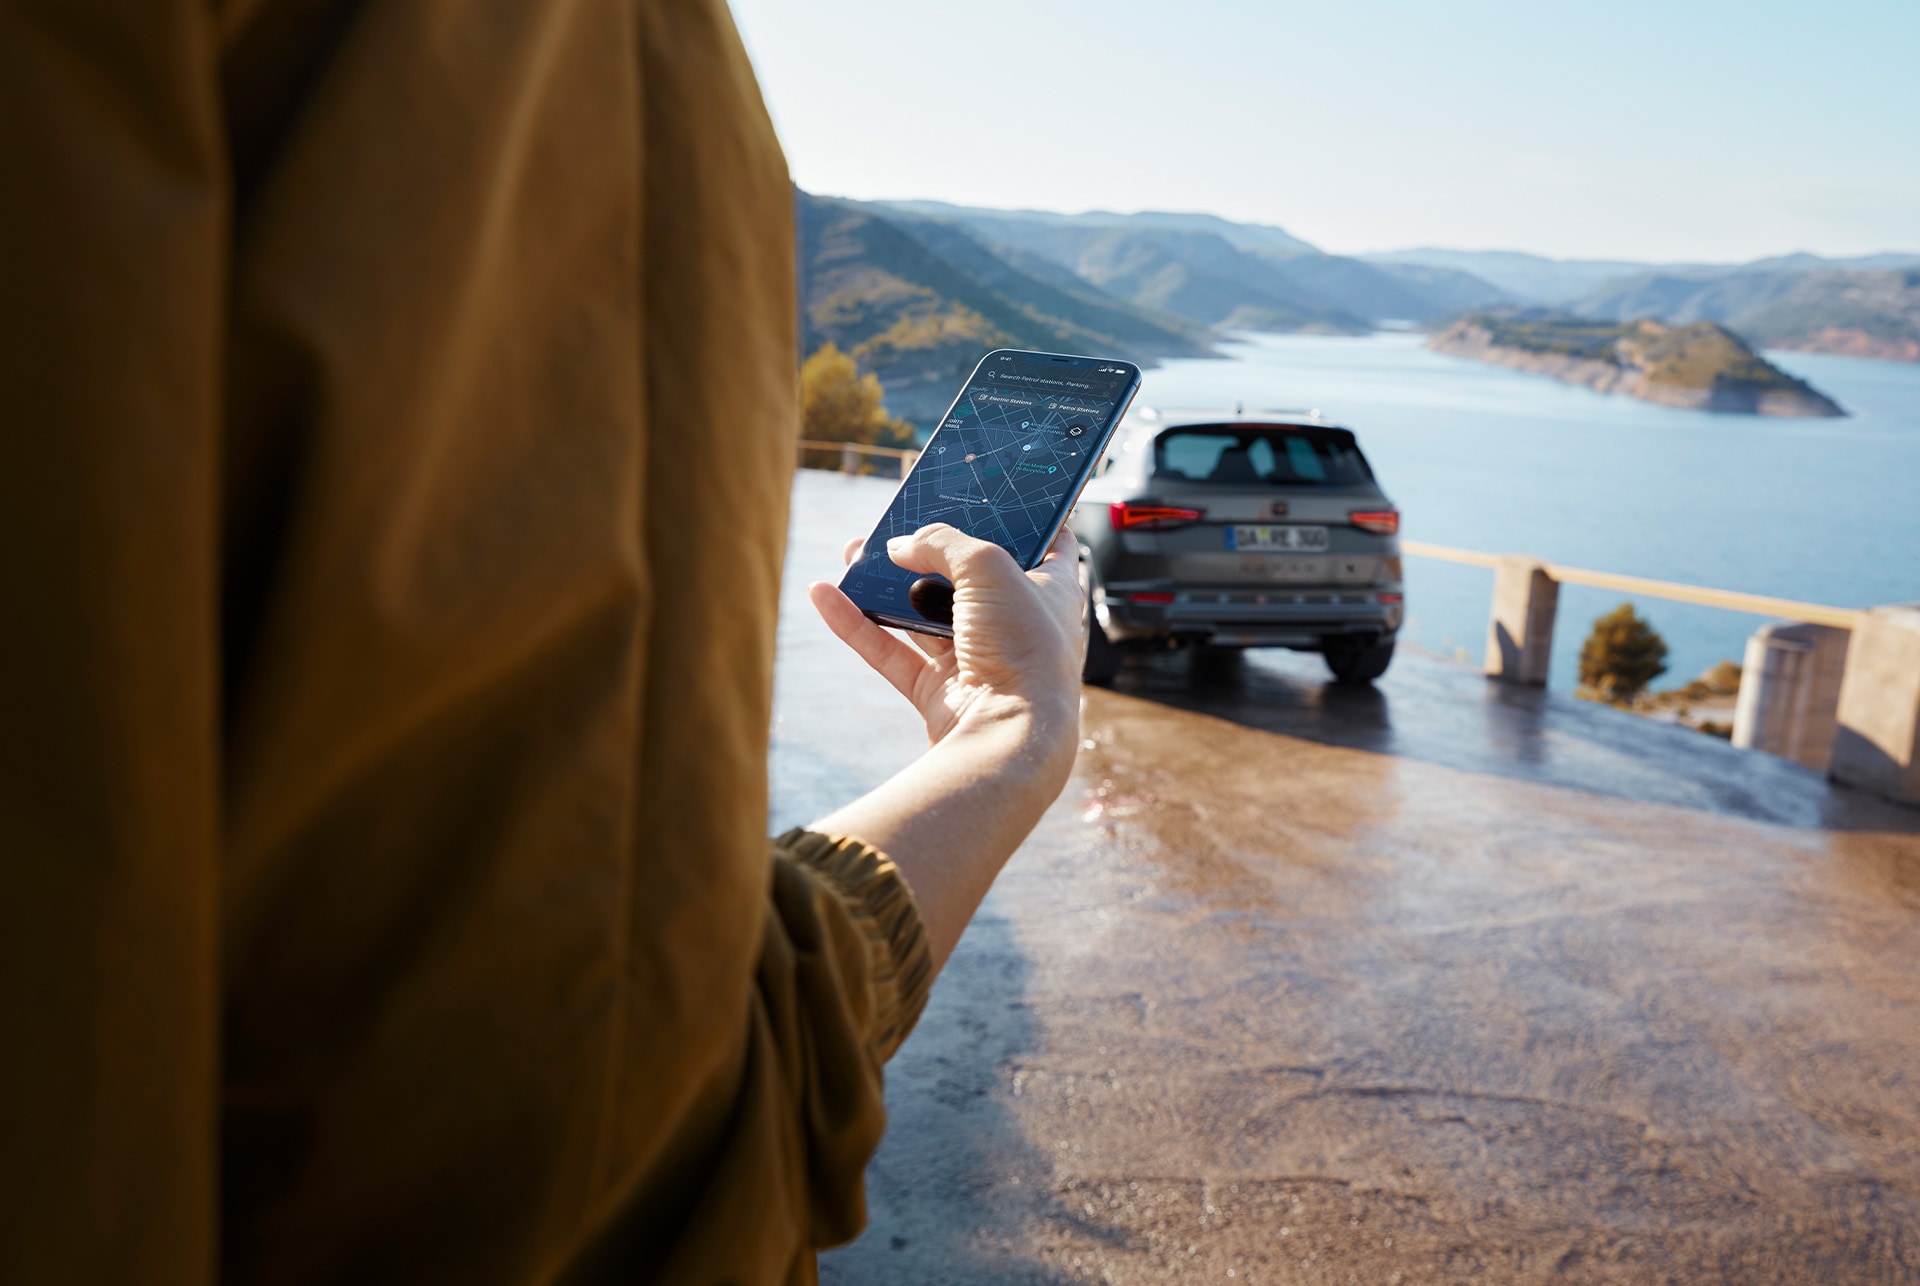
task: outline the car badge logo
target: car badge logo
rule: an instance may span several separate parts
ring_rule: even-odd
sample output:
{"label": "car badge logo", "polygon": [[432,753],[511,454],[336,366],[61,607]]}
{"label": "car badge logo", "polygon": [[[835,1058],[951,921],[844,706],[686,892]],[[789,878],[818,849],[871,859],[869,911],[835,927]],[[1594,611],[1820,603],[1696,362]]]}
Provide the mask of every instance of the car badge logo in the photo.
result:
{"label": "car badge logo", "polygon": [[1271,506],[1271,514],[1275,517],[1283,517],[1287,515],[1288,511],[1288,504],[1285,502],[1274,502]]}

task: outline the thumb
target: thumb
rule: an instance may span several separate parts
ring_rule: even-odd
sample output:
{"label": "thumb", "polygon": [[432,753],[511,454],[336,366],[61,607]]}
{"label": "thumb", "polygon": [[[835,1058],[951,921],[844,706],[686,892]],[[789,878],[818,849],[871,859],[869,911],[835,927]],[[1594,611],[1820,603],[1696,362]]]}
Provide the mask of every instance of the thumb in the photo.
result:
{"label": "thumb", "polygon": [[887,543],[888,556],[897,565],[909,571],[942,575],[957,587],[966,582],[985,587],[1023,579],[1023,574],[1011,555],[999,545],[973,537],[948,524],[937,523],[923,527],[909,535],[891,538]]}

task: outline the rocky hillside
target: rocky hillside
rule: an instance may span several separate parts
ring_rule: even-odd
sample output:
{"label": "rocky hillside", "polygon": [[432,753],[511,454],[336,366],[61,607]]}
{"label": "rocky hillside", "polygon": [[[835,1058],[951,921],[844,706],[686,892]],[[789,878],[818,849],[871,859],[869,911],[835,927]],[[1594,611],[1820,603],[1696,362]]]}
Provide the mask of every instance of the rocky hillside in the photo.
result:
{"label": "rocky hillside", "polygon": [[1807,417],[1845,415],[1837,404],[1802,381],[1774,367],[1725,327],[1708,321],[1678,327],[1647,319],[1618,325],[1538,309],[1515,313],[1477,313],[1464,317],[1435,334],[1427,343],[1434,350],[1548,376],[1608,393],[1620,393],[1675,407],[1721,412]]}
{"label": "rocky hillside", "polygon": [[1721,321],[1760,346],[1911,362],[1920,361],[1920,269],[1812,271],[1775,270],[1734,273],[1704,280],[1697,277],[1656,274],[1629,279],[1582,301],[1579,312],[1604,319],[1652,315],[1670,322]]}
{"label": "rocky hillside", "polygon": [[1046,257],[1115,296],[1141,306],[1167,311],[1218,328],[1362,335],[1373,330],[1366,318],[1297,289],[1266,261],[1239,250],[1214,232],[1114,228],[1069,230],[1063,235],[1023,238],[1028,244],[1006,243]]}
{"label": "rocky hillside", "polygon": [[962,229],[923,221],[889,218],[872,207],[795,193],[804,350],[831,340],[884,382],[891,412],[921,422],[939,416],[960,380],[987,350],[999,346],[1108,354],[1150,364],[1156,357],[1198,355],[1210,352],[1204,327],[1189,319],[1152,312],[1111,296],[1046,261],[1019,260],[995,253]]}

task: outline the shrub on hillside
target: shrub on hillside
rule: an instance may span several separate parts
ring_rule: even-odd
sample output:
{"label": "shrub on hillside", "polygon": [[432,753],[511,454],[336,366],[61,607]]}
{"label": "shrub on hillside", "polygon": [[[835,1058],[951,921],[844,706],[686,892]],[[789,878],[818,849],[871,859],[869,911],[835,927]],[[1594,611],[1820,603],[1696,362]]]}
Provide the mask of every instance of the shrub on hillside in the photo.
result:
{"label": "shrub on hillside", "polygon": [[1579,656],[1579,696],[1618,705],[1629,702],[1666,669],[1667,644],[1648,622],[1638,616],[1631,603],[1623,603],[1615,610],[1597,618]]}
{"label": "shrub on hillside", "polygon": [[882,385],[874,374],[860,375],[854,359],[829,341],[806,360],[801,369],[802,437],[813,440],[880,445],[896,445],[912,441],[912,425],[889,415],[884,406]]}

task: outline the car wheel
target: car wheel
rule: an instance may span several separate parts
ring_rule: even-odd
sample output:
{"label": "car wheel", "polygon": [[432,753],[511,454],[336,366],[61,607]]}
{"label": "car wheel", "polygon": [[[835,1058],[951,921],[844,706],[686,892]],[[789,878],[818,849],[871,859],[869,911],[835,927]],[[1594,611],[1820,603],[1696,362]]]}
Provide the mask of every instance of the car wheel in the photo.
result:
{"label": "car wheel", "polygon": [[1111,686],[1120,671],[1122,659],[1121,650],[1110,641],[1102,628],[1089,610],[1088,619],[1088,635],[1083,668],[1083,680],[1087,683],[1103,687]]}
{"label": "car wheel", "polygon": [[1343,684],[1365,684],[1381,677],[1387,670],[1393,657],[1394,643],[1391,637],[1374,639],[1360,638],[1336,638],[1327,640],[1323,647],[1323,656],[1336,682]]}
{"label": "car wheel", "polygon": [[1081,545],[1077,571],[1083,592],[1083,616],[1087,629],[1083,661],[1083,682],[1102,687],[1111,686],[1121,667],[1122,659],[1121,650],[1108,637],[1100,624],[1095,610],[1093,587],[1095,578],[1088,549]]}
{"label": "car wheel", "polygon": [[1227,647],[1204,643],[1193,646],[1190,667],[1195,675],[1210,678],[1225,678],[1238,674],[1245,660],[1245,649],[1238,647]]}

